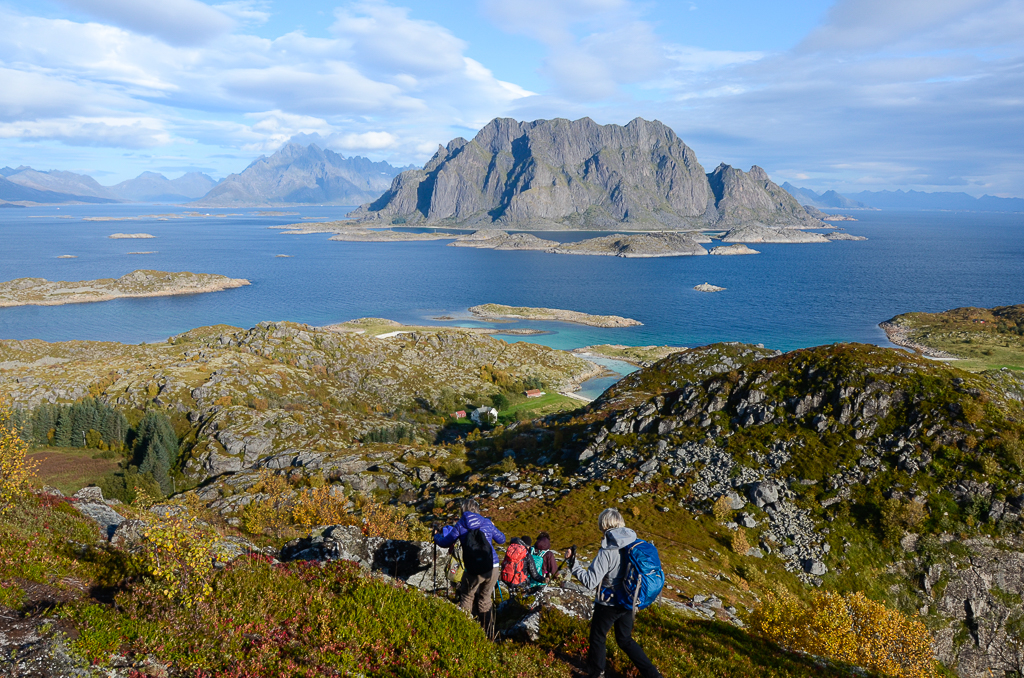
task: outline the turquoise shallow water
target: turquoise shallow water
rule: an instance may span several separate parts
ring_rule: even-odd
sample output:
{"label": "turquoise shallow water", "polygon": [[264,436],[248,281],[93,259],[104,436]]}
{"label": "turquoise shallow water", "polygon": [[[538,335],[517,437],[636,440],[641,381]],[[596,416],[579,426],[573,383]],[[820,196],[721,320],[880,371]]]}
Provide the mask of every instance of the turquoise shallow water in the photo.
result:
{"label": "turquoise shallow water", "polygon": [[[327,234],[286,236],[268,226],[299,222],[301,216],[338,218],[349,208],[304,206],[295,217],[258,216],[255,210],[210,210],[226,217],[84,222],[82,216],[128,216],[186,211],[165,206],[114,205],[31,208],[0,213],[0,280],[27,277],[73,280],[120,276],[138,268],[217,273],[252,280],[252,286],[218,293],[61,306],[0,309],[0,338],[87,339],[133,342],[155,341],[196,326],[223,323],[247,327],[263,320],[291,320],[319,325],[365,316],[380,316],[411,323],[442,315],[461,317],[457,324],[480,325],[467,318],[465,308],[485,302],[554,307],[632,317],[644,323],[643,327],[608,329],[531,321],[528,325],[551,332],[533,337],[512,337],[566,349],[595,343],[700,345],[725,339],[757,343],[783,350],[838,341],[888,343],[876,323],[910,310],[937,311],[964,305],[988,306],[1024,302],[1024,214],[858,212],[859,222],[843,223],[849,232],[868,236],[869,241],[803,245],[754,245],[760,256],[629,259],[453,248],[442,242],[384,243],[329,242]],[[144,240],[110,240],[113,232],[146,232],[158,237]],[[728,288],[725,292],[706,294],[691,289],[704,281]],[[562,240],[579,238],[576,233],[544,234]],[[157,254],[127,254],[152,249]]]}

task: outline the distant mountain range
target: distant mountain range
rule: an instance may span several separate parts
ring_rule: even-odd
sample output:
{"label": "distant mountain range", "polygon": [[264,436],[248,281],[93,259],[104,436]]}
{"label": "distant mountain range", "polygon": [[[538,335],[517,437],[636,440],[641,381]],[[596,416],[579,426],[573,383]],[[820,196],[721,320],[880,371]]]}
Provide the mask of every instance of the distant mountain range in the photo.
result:
{"label": "distant mountain range", "polygon": [[201,207],[268,206],[287,204],[329,204],[356,205],[377,199],[391,184],[393,178],[407,168],[396,168],[385,162],[375,162],[363,157],[346,158],[340,154],[319,148],[315,143],[305,146],[295,143],[289,143],[269,157],[261,156],[240,173],[230,175],[192,205]]}
{"label": "distant mountain range", "polygon": [[239,174],[232,174],[219,182],[202,173],[190,172],[172,180],[156,172],[144,172],[137,177],[111,186],[103,186],[90,176],[61,170],[39,171],[27,166],[0,168],[0,203],[108,203],[123,202],[188,203],[198,207],[231,207],[300,204],[331,204],[356,205],[376,199],[386,190],[395,176],[407,168],[396,168],[385,162],[375,162],[363,157],[348,158],[312,144],[306,146],[290,143],[269,157],[260,157]]}
{"label": "distant mountain range", "polygon": [[138,202],[175,203],[186,202],[202,196],[219,183],[206,175],[194,171],[171,181],[159,173],[145,172],[133,179],[127,180],[113,186],[103,186],[90,176],[60,170],[40,171],[23,166],[17,168],[3,167],[0,172],[3,178],[0,182],[0,200],[11,202],[60,203],[74,202],[97,203]]}
{"label": "distant mountain range", "polygon": [[897,190],[898,191],[866,191],[848,195],[872,207],[895,210],[949,210],[1015,212],[1024,212],[1024,198],[1004,198],[987,195],[977,198],[962,192],[926,192]]}
{"label": "distant mountain range", "polygon": [[1024,198],[1004,198],[987,195],[977,198],[961,192],[880,191],[865,191],[843,195],[831,190],[819,194],[810,189],[796,187],[787,182],[781,186],[802,204],[821,209],[852,209],[867,208],[914,211],[931,210],[1011,212],[1024,212]]}
{"label": "distant mountain range", "polygon": [[852,200],[832,190],[819,194],[810,189],[796,187],[787,182],[782,185],[783,189],[796,198],[801,205],[809,205],[816,208],[838,208],[853,209],[866,207],[863,203]]}

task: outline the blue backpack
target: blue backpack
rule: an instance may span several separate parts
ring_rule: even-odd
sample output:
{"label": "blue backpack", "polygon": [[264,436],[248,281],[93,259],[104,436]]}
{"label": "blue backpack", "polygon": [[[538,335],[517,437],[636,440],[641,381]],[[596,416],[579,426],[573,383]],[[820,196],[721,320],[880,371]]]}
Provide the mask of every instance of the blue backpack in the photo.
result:
{"label": "blue backpack", "polygon": [[643,540],[638,539],[620,550],[620,557],[624,563],[625,569],[620,586],[616,587],[613,598],[617,606],[631,610],[635,613],[648,607],[657,599],[663,589],[665,578],[658,552],[654,545]]}

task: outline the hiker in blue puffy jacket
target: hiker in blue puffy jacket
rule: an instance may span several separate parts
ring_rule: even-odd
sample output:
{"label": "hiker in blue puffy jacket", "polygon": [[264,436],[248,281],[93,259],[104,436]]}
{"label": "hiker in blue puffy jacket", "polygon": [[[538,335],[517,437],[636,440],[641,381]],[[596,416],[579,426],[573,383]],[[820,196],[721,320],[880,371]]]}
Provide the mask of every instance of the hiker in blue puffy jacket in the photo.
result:
{"label": "hiker in blue puffy jacket", "polygon": [[480,505],[472,498],[461,502],[462,514],[460,520],[451,528],[434,535],[434,542],[441,547],[451,547],[458,539],[462,547],[464,571],[460,587],[460,606],[468,613],[475,614],[484,628],[489,630],[491,625],[492,594],[500,574],[498,555],[491,543],[505,544],[506,537],[490,520],[480,515]]}
{"label": "hiker in blue puffy jacket", "polygon": [[661,678],[661,674],[647,656],[642,648],[632,637],[634,617],[632,610],[619,606],[601,592],[614,591],[620,584],[625,572],[625,561],[621,558],[620,549],[629,546],[637,539],[636,532],[626,527],[621,515],[616,509],[606,509],[599,515],[598,526],[604,535],[599,552],[587,570],[576,559],[572,548],[565,553],[572,572],[587,589],[597,589],[590,631],[587,665],[589,678],[603,678],[606,664],[606,645],[608,632],[614,625],[616,642],[638,669],[642,678]]}

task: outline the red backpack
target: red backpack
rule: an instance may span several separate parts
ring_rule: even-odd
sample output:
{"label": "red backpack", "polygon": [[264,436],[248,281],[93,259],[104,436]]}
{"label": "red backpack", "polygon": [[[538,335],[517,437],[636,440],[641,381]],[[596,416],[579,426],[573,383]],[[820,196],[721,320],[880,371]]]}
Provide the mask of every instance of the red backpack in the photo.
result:
{"label": "red backpack", "polygon": [[525,559],[528,555],[528,550],[523,544],[513,543],[508,548],[501,569],[500,580],[510,586],[519,586],[526,583],[527,579],[525,571]]}

